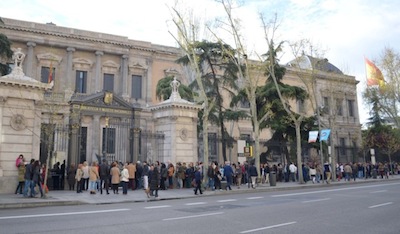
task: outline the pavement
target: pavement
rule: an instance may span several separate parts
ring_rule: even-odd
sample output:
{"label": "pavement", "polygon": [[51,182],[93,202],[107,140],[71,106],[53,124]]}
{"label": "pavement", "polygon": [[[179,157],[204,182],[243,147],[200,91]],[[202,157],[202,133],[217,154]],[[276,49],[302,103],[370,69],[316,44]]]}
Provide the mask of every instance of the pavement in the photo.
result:
{"label": "pavement", "polygon": [[383,183],[391,181],[400,181],[400,175],[394,175],[389,177],[389,179],[359,179],[349,182],[344,180],[333,182],[329,184],[323,183],[314,183],[310,182],[303,184],[296,182],[277,182],[275,186],[271,186],[270,184],[259,184],[256,189],[248,188],[248,185],[243,185],[239,188],[235,186],[232,186],[232,190],[228,191],[222,190],[223,191],[217,190],[213,191],[209,190],[205,190],[202,195],[194,195],[193,189],[177,189],[159,190],[159,197],[156,199],[153,197],[149,199],[143,190],[128,190],[128,195],[123,195],[121,188],[118,194],[113,194],[111,190],[109,195],[107,195],[104,190],[102,195],[99,193],[92,195],[87,191],[80,193],[76,193],[76,191],[63,190],[49,191],[45,198],[35,197],[37,198],[25,198],[19,194],[0,194],[0,209],[25,208],[33,207],[54,206],[79,205],[86,204],[106,204],[121,203],[144,202],[149,202],[163,200],[179,199],[192,198],[198,196],[210,196],[225,195],[239,193],[249,193],[265,191],[265,192],[272,191],[293,190],[303,188],[314,188],[336,186],[353,186],[365,183]]}

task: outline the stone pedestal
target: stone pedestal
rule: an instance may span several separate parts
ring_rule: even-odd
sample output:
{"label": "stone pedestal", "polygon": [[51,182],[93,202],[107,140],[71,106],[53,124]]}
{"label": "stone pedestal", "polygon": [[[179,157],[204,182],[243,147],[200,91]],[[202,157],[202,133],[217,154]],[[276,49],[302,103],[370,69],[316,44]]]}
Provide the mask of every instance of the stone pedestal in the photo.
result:
{"label": "stone pedestal", "polygon": [[156,132],[161,132],[165,134],[163,151],[164,158],[160,160],[163,162],[170,162],[174,164],[177,162],[186,162],[186,163],[198,161],[198,154],[197,150],[198,144],[197,133],[198,111],[200,110],[201,106],[195,104],[182,99],[181,98],[178,92],[179,83],[175,78],[171,85],[172,87],[172,93],[169,99],[151,108],[153,114],[153,118],[155,122],[154,127]]}
{"label": "stone pedestal", "polygon": [[39,159],[40,146],[41,120],[41,108],[43,101],[44,91],[52,86],[48,84],[44,84],[24,75],[22,68],[22,62],[25,56],[19,49],[14,54],[15,66],[12,72],[8,75],[0,77],[0,193],[10,193],[15,191],[18,181],[18,171],[16,165],[16,158],[23,153],[26,163],[32,158]]}

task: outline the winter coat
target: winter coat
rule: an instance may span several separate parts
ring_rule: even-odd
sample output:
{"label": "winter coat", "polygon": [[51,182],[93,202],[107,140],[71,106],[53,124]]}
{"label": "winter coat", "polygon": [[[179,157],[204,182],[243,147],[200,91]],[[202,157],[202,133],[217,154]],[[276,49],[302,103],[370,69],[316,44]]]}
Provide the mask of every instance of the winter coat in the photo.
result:
{"label": "winter coat", "polygon": [[135,179],[136,165],[135,165],[131,163],[127,166],[127,168],[129,175],[129,179]]}
{"label": "winter coat", "polygon": [[99,175],[98,168],[97,166],[93,166],[89,168],[89,181],[96,181],[100,178]]}
{"label": "winter coat", "polygon": [[253,165],[249,167],[249,175],[254,177],[259,175],[258,174],[256,167]]}
{"label": "winter coat", "polygon": [[78,182],[81,181],[83,174],[83,172],[81,168],[78,168],[76,171],[75,178]]}
{"label": "winter coat", "polygon": [[154,169],[155,170],[151,171],[150,176],[150,190],[157,190],[159,189],[160,175],[157,167],[154,167]]}
{"label": "winter coat", "polygon": [[110,171],[111,179],[111,183],[114,184],[119,184],[120,182],[120,171],[118,167],[114,166],[115,167],[112,167]]}
{"label": "winter coat", "polygon": [[75,178],[76,170],[78,169],[73,168],[69,168],[68,172],[67,173],[67,178],[68,184],[72,184],[71,185],[75,183]]}
{"label": "winter coat", "polygon": [[121,181],[125,182],[129,182],[129,172],[127,168],[124,168],[121,172]]}
{"label": "winter coat", "polygon": [[25,173],[25,165],[20,165],[18,168],[18,180],[19,182],[23,182],[25,181],[24,177]]}

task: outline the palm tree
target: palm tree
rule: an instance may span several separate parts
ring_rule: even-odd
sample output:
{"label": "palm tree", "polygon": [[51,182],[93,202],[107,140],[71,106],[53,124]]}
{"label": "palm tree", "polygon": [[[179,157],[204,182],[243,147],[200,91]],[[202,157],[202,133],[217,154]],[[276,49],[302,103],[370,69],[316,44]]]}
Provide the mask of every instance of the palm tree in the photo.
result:
{"label": "palm tree", "polygon": [[[171,96],[172,90],[171,83],[175,77],[171,76],[166,76],[158,81],[156,88],[156,97],[161,100],[166,100]],[[185,99],[185,100],[193,102],[195,94],[192,91],[188,86],[184,85],[183,86],[182,82],[178,89],[181,98]]]}

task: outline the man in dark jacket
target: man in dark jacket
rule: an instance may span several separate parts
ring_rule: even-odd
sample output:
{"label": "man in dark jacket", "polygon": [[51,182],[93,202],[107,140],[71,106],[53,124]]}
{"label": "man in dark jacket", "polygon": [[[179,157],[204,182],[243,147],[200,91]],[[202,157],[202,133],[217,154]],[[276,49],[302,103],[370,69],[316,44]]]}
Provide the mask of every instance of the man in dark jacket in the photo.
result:
{"label": "man in dark jacket", "polygon": [[106,190],[107,195],[109,194],[109,190],[110,172],[110,168],[107,162],[107,160],[103,159],[102,163],[100,166],[100,193],[103,194],[103,185]]}
{"label": "man in dark jacket", "polygon": [[231,187],[231,186],[233,179],[233,170],[229,162],[226,162],[224,168],[224,175],[226,178],[227,183],[226,188],[226,190],[232,190]]}
{"label": "man in dark jacket", "polygon": [[255,163],[251,163],[251,166],[249,168],[249,175],[251,179],[252,187],[254,190],[256,187],[256,182],[258,175],[257,169],[256,168],[254,164]]}
{"label": "man in dark jacket", "polygon": [[25,181],[25,183],[23,195],[24,197],[28,197],[28,191],[30,188],[30,196],[33,197],[35,196],[34,185],[33,181],[32,183],[33,175],[33,164],[35,160],[33,159],[31,159],[30,164],[26,165],[26,169],[24,177]]}

